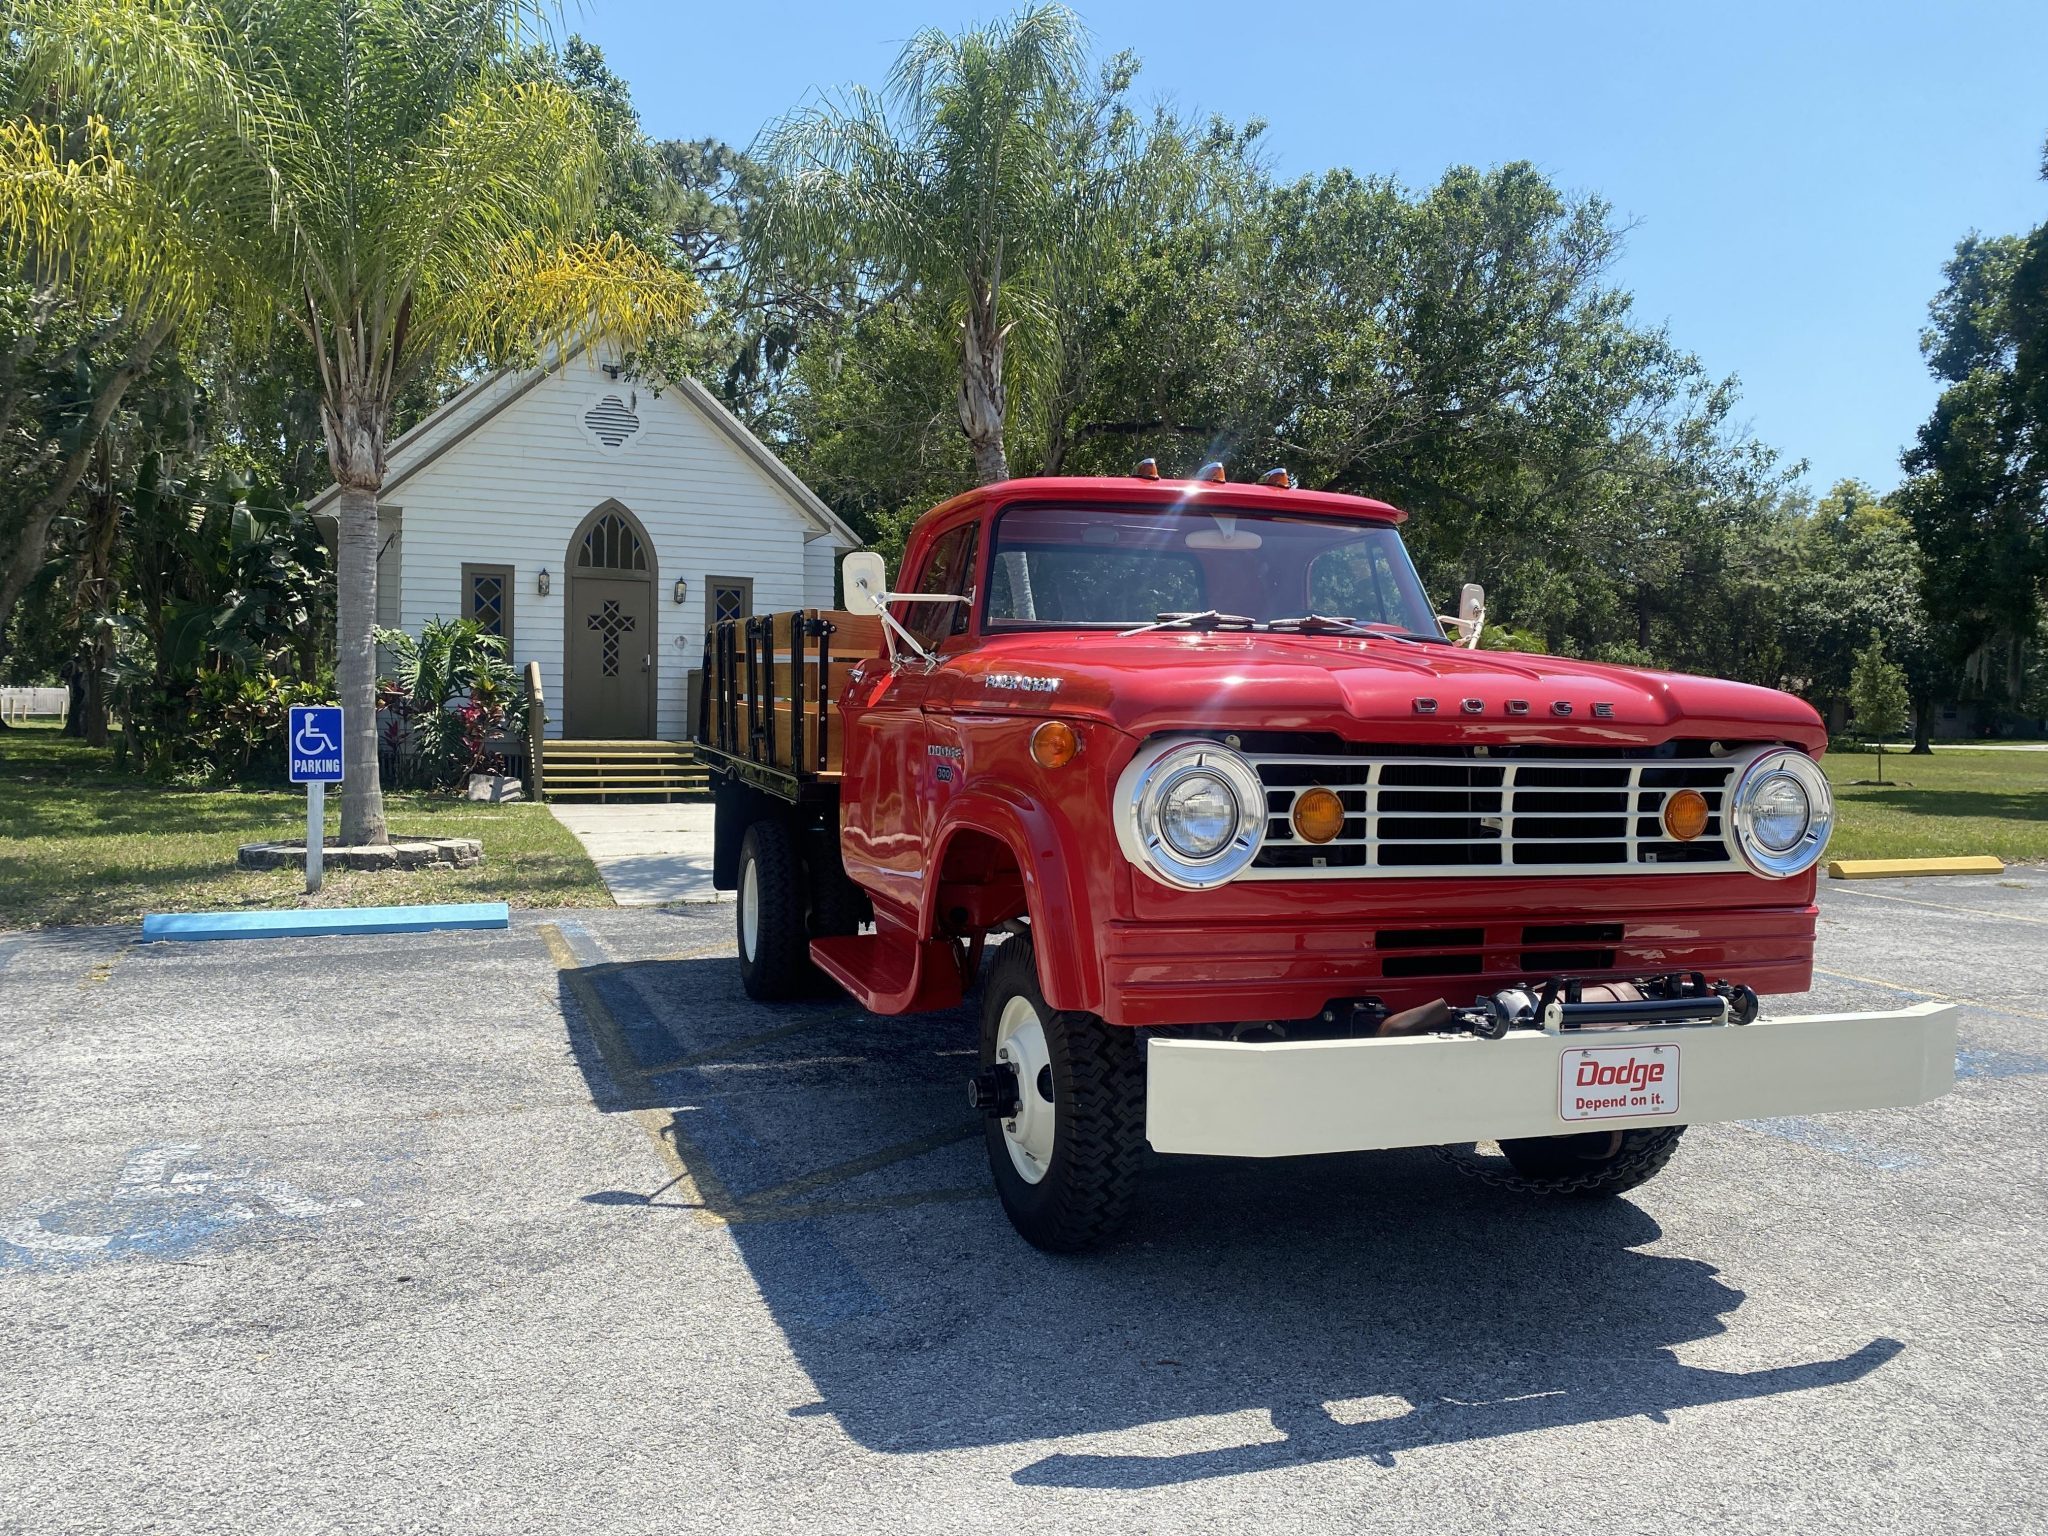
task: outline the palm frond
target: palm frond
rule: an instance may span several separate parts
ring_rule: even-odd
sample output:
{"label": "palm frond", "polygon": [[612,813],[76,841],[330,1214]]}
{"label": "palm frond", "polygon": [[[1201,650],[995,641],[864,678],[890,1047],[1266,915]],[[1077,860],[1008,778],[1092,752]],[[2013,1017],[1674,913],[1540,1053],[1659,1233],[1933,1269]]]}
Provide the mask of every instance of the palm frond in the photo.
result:
{"label": "palm frond", "polygon": [[549,83],[517,82],[475,90],[423,135],[398,175],[390,210],[386,249],[379,254],[396,285],[407,286],[453,255],[459,265],[464,252],[495,250],[520,235],[559,238],[578,234],[601,184],[604,167],[586,108],[571,92]]}
{"label": "palm frond", "polygon": [[702,305],[702,294],[693,278],[616,235],[590,242],[548,242],[521,235],[491,250],[439,267],[432,287],[422,287],[417,308],[426,332],[419,340],[423,349],[473,352],[497,362],[519,361],[599,335],[627,346],[638,346],[657,330],[682,327]]}
{"label": "palm frond", "polygon": [[106,124],[95,117],[75,137],[83,141],[82,152],[71,153],[61,130],[25,120],[0,123],[0,247],[11,260],[71,289],[87,304],[114,300],[135,313],[181,325],[197,323],[212,309],[221,284],[207,254],[195,248],[188,227],[116,149]]}

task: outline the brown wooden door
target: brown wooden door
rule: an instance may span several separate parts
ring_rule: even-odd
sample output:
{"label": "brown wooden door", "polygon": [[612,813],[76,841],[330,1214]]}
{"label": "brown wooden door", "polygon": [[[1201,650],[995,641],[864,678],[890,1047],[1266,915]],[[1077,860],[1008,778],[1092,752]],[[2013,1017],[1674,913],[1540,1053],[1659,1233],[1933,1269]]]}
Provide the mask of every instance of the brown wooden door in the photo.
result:
{"label": "brown wooden door", "polygon": [[570,738],[609,740],[645,739],[653,735],[653,679],[654,641],[651,586],[645,579],[574,575],[569,598],[564,731]]}

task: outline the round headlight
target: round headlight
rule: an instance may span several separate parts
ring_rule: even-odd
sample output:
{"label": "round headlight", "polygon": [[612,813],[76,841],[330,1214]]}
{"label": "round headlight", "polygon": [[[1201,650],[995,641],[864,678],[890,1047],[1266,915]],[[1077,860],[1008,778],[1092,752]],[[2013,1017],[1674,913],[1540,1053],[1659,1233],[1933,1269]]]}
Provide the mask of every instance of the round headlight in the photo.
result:
{"label": "round headlight", "polygon": [[1820,858],[1831,830],[1833,813],[1831,792],[1820,767],[1802,752],[1778,749],[1758,756],[1743,772],[1732,795],[1734,840],[1737,851],[1753,871],[1768,878],[1783,878],[1806,871]]}
{"label": "round headlight", "polygon": [[1184,889],[1203,889],[1224,883],[1244,871],[1257,855],[1266,831],[1266,791],[1253,766],[1233,749],[1205,739],[1169,738],[1143,746],[1121,774],[1116,791],[1116,824],[1120,844],[1130,861],[1162,883]]}
{"label": "round headlight", "polygon": [[1209,859],[1222,850],[1237,832],[1242,813],[1230,788],[1216,773],[1198,768],[1181,773],[1166,789],[1160,800],[1159,821],[1161,834],[1174,851],[1191,860]]}
{"label": "round headlight", "polygon": [[1752,832],[1759,844],[1773,853],[1789,852],[1804,837],[1811,820],[1811,809],[1804,791],[1790,774],[1771,774],[1759,784],[1751,798]]}

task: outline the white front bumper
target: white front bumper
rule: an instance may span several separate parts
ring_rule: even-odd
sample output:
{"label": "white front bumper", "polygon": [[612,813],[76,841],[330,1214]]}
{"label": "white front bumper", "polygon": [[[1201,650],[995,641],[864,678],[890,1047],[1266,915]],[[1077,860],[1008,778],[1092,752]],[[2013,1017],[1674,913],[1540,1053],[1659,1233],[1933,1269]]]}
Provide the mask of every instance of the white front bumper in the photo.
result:
{"label": "white front bumper", "polygon": [[[1930,1003],[1900,1011],[1787,1018],[1746,1025],[1675,1026],[1552,1034],[1519,1030],[1498,1041],[1465,1035],[1259,1043],[1152,1038],[1148,1052],[1147,1136],[1158,1152],[1266,1157],[1417,1146],[1903,1106],[1927,1102],[1953,1085],[1958,1006]],[[1645,1050],[1659,1046],[1671,1051],[1679,1103],[1673,1112],[1566,1120],[1560,1111],[1587,1050]]]}

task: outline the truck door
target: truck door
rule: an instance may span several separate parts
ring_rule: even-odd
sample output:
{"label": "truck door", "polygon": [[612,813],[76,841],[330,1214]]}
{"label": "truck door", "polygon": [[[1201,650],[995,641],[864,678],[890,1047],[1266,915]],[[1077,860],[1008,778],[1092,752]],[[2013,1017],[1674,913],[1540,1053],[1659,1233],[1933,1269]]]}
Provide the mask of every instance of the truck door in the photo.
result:
{"label": "truck door", "polygon": [[[915,910],[921,905],[936,811],[958,780],[959,759],[948,751],[953,737],[937,742],[924,715],[936,671],[966,643],[972,603],[953,604],[898,604],[893,612],[939,662],[932,669],[912,654],[868,663],[856,688],[857,709],[849,714],[841,798],[842,852],[851,875],[875,892]],[[972,596],[978,524],[970,521],[942,532],[929,547],[920,572],[902,591]]]}

